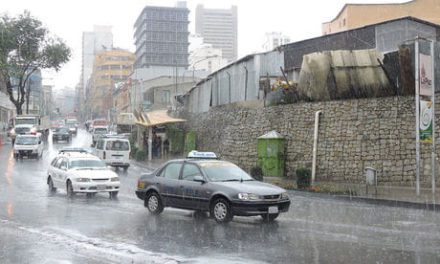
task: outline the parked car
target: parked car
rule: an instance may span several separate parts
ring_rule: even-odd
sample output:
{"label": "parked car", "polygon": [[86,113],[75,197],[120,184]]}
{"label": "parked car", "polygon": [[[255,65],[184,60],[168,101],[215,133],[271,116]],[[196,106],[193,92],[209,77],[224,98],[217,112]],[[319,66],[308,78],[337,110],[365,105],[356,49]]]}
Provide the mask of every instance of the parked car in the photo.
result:
{"label": "parked car", "polygon": [[58,189],[66,189],[67,196],[70,197],[77,193],[86,193],[89,197],[99,192],[108,192],[111,198],[116,198],[119,190],[120,184],[119,178],[117,174],[106,166],[106,165],[101,159],[91,154],[70,152],[68,153],[62,153],[53,159],[48,169],[46,181],[49,187],[50,192],[54,193]]}
{"label": "parked car", "polygon": [[43,145],[42,138],[40,133],[36,133],[38,134],[30,134],[22,135],[18,134],[16,137],[14,144],[14,156],[16,159],[25,157],[39,159],[42,155],[44,146]]}
{"label": "parked car", "polygon": [[72,136],[69,130],[69,128],[65,127],[58,127],[60,128],[56,128],[52,133],[52,138],[53,142],[64,141],[70,142],[72,138]]}
{"label": "parked car", "polygon": [[[219,224],[231,221],[234,216],[252,216],[259,215],[266,221],[274,221],[281,213],[289,211],[290,200],[285,190],[279,187],[270,184],[257,181],[236,165],[230,162],[211,159],[179,159],[167,162],[152,173],[142,175],[138,181],[136,193],[137,197],[144,201],[144,206],[153,214],[160,214],[165,207],[172,207],[200,211],[207,211]],[[211,157],[212,155],[200,155]]]}
{"label": "parked car", "polygon": [[103,160],[106,164],[117,168],[120,167],[127,170],[130,165],[130,159],[129,161],[130,153],[130,145],[129,140],[122,136],[105,136],[99,139],[94,150],[94,154]]}

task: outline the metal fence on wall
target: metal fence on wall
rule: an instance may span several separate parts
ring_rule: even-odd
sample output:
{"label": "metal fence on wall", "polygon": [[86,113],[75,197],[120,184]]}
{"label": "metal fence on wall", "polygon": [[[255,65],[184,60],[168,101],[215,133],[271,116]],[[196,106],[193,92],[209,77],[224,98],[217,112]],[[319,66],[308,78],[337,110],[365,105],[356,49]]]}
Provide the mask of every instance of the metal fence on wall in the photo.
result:
{"label": "metal fence on wall", "polygon": [[189,96],[187,108],[189,112],[196,113],[207,112],[212,107],[231,103],[263,99],[261,94],[259,85],[260,79],[269,76],[283,76],[279,67],[284,67],[284,55],[282,51],[275,50],[270,52],[251,55],[245,57],[211,74],[205,79],[197,84],[188,94]]}

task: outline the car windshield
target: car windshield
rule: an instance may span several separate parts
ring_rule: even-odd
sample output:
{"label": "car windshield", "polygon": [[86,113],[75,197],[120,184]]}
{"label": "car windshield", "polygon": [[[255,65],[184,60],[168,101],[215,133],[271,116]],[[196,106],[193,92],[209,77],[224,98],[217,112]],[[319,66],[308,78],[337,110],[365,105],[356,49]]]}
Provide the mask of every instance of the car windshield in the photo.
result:
{"label": "car windshield", "polygon": [[83,168],[102,169],[106,169],[106,165],[103,161],[95,159],[80,159],[76,160],[71,160],[69,163],[69,167],[72,168],[80,169]]}
{"label": "car windshield", "polygon": [[36,137],[17,137],[15,144],[20,145],[34,145],[38,144],[38,138]]}
{"label": "car windshield", "polygon": [[227,162],[220,162],[214,161],[216,162],[204,162],[200,163],[200,166],[210,180],[215,182],[228,181],[241,181],[252,180],[254,179],[239,167],[231,163]]}
{"label": "car windshield", "polygon": [[33,125],[37,123],[35,118],[18,118],[20,119],[16,119],[15,122],[16,125],[31,124]]}

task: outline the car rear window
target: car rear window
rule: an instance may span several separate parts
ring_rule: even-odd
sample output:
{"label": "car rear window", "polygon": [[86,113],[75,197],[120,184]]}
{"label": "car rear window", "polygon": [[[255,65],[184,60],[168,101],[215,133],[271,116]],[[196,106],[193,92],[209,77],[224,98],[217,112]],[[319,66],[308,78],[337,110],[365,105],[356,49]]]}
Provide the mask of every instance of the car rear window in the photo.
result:
{"label": "car rear window", "polygon": [[126,141],[108,141],[106,144],[106,148],[107,150],[120,151],[128,151],[129,149],[129,143]]}

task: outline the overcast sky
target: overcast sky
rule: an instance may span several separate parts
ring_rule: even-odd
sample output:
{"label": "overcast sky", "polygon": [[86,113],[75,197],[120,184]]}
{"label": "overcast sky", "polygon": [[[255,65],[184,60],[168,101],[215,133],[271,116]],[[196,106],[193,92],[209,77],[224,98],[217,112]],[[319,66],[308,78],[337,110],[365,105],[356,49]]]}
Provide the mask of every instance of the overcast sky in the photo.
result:
{"label": "overcast sky", "polygon": [[[133,24],[145,5],[174,6],[176,1],[164,0],[127,0],[123,1],[107,0],[6,0],[1,3],[0,12],[14,16],[26,9],[30,11],[31,15],[41,20],[51,33],[63,39],[73,50],[73,55],[71,61],[63,67],[61,71],[51,76],[43,76],[45,83],[53,84],[57,88],[68,86],[73,88],[79,82],[81,66],[81,47],[82,31],[93,31],[93,25],[113,25],[114,46],[134,51],[133,36]],[[187,0],[187,6],[190,10],[190,32],[194,32],[194,26],[195,8],[197,4],[204,4],[206,8],[228,8],[232,5],[238,6],[238,53],[239,57],[256,52],[261,51],[265,32],[279,31],[290,37],[292,42],[319,36],[321,35],[321,23],[331,21],[338,13],[347,1],[343,0],[210,0]],[[399,3],[407,1],[387,0],[348,0],[349,3]]]}

